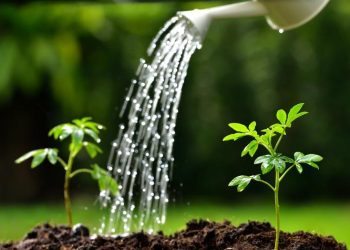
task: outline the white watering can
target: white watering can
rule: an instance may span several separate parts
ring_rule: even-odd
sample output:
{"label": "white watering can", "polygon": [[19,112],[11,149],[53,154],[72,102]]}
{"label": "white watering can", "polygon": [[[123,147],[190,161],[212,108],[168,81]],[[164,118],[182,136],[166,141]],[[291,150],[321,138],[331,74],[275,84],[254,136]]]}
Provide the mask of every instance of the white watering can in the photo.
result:
{"label": "white watering can", "polygon": [[178,12],[178,14],[185,17],[193,23],[203,40],[212,18],[213,19],[220,18],[234,18],[241,17],[264,16],[266,17],[268,23],[273,29],[281,31],[292,29],[303,25],[314,17],[325,7],[329,0],[253,0],[251,1],[238,3],[215,7],[212,8]]}

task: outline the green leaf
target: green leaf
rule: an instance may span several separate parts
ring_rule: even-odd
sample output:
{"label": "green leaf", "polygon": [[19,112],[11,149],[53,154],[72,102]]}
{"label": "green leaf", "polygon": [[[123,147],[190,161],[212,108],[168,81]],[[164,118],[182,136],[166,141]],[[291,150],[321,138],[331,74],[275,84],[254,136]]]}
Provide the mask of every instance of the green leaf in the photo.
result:
{"label": "green leaf", "polygon": [[90,117],[85,117],[80,120],[85,123],[92,120],[92,118]]}
{"label": "green leaf", "polygon": [[[309,165],[317,169],[319,169],[319,166],[314,162],[319,162],[323,160],[323,159],[320,155],[314,154],[310,154],[304,155],[303,153],[299,152],[295,152],[294,155],[295,160],[296,164],[304,163]],[[301,173],[299,170],[298,171]]]}
{"label": "green leaf", "polygon": [[253,180],[258,181],[262,180],[261,179],[260,175],[253,175],[251,176],[250,176]]}
{"label": "green leaf", "polygon": [[102,153],[102,152],[101,148],[94,144],[89,142],[84,142],[83,145],[84,145],[87,152],[91,158],[95,158],[98,153]]}
{"label": "green leaf", "polygon": [[306,162],[304,163],[311,162],[318,162],[322,161],[323,158],[319,155],[313,154],[308,154],[303,156],[297,161],[301,163],[302,163]]}
{"label": "green leaf", "polygon": [[293,163],[296,162],[292,159],[286,156],[281,156],[280,158],[286,162],[287,163],[295,164]]}
{"label": "green leaf", "polygon": [[287,123],[287,126],[291,127],[292,122],[298,118],[307,114],[308,112],[299,112],[302,108],[304,104],[305,103],[300,103],[295,105],[290,109],[290,110],[288,114],[287,120],[286,125]]}
{"label": "green leaf", "polygon": [[266,174],[270,172],[274,167],[274,165],[270,163],[272,162],[270,161],[266,162],[263,162],[261,165],[261,170],[262,174]]}
{"label": "green leaf", "polygon": [[[241,157],[245,156],[249,151],[249,153],[252,157],[253,156],[256,151],[258,146],[258,142],[256,140],[252,140],[243,150],[241,154]],[[251,155],[252,153],[253,155]]]}
{"label": "green leaf", "polygon": [[249,184],[252,178],[248,176],[241,175],[234,178],[229,184],[229,186],[237,186],[237,190],[238,192],[242,192]]}
{"label": "green leaf", "polygon": [[227,185],[230,186],[237,186],[237,190],[238,192],[242,192],[249,184],[251,181],[252,180],[256,180],[256,181],[260,180],[260,175],[254,175],[250,176],[240,175],[231,180],[231,182]]}
{"label": "green leaf", "polygon": [[31,164],[31,168],[35,168],[41,164],[45,159],[48,151],[47,149],[43,149],[41,150],[37,150],[36,154],[33,157],[32,163]]}
{"label": "green leaf", "polygon": [[89,135],[89,136],[95,140],[95,142],[100,143],[101,140],[98,135],[98,131],[97,134],[94,130],[87,128],[85,128],[84,131],[85,133]]}
{"label": "green leaf", "polygon": [[118,192],[118,186],[116,180],[105,170],[101,168],[96,164],[93,164],[92,167],[93,170],[92,177],[98,181],[98,183],[100,191],[108,191],[114,195],[116,195]]}
{"label": "green leaf", "polygon": [[285,124],[287,119],[287,115],[285,111],[283,109],[279,109],[276,114],[276,117],[281,124],[283,125]]}
{"label": "green leaf", "polygon": [[285,135],[286,134],[285,131],[284,125],[282,125],[277,123],[270,126],[270,127],[273,132],[277,132],[277,133]]}
{"label": "green leaf", "polygon": [[69,148],[69,150],[72,154],[77,155],[81,149],[83,145],[82,143],[78,144],[70,143]]}
{"label": "green leaf", "polygon": [[246,136],[246,134],[242,133],[234,133],[236,134],[231,134],[224,137],[223,140],[224,141],[234,140],[235,141],[242,137]]}
{"label": "green leaf", "polygon": [[283,173],[285,169],[286,165],[284,160],[283,159],[279,157],[275,157],[271,162],[272,165],[276,168],[279,173]]}
{"label": "green leaf", "polygon": [[257,144],[255,144],[251,147],[249,151],[249,154],[252,158],[254,156],[259,146],[258,142],[255,143]]}
{"label": "green leaf", "polygon": [[50,163],[54,165],[56,164],[58,157],[58,150],[56,149],[48,149],[47,156]]}
{"label": "green leaf", "polygon": [[281,173],[285,170],[286,164],[286,160],[294,162],[293,160],[284,156],[279,155],[275,156],[269,155],[265,155],[258,157],[254,162],[254,164],[261,164],[261,170],[263,174],[267,174],[268,173],[274,168]]}
{"label": "green leaf", "polygon": [[271,155],[262,155],[264,156],[260,156],[255,159],[254,164],[261,164],[261,163],[270,161]]}
{"label": "green leaf", "polygon": [[76,126],[68,123],[64,123],[66,124],[61,124],[56,126],[50,130],[48,135],[51,136],[53,135],[54,139],[58,139],[62,141],[63,140],[69,136],[75,130],[73,129],[77,127]]}
{"label": "green leaf", "polygon": [[245,125],[238,123],[230,123],[229,126],[233,129],[238,132],[242,132],[245,133],[249,132],[249,130]]}
{"label": "green leaf", "polygon": [[276,135],[274,130],[270,129],[271,128],[267,128],[261,131],[265,133],[265,134],[260,137],[266,144],[271,144],[270,142],[270,138],[274,137]]}
{"label": "green leaf", "polygon": [[297,163],[295,163],[297,170],[300,174],[303,172],[303,168],[302,168],[301,164]]}
{"label": "green leaf", "polygon": [[316,163],[312,162],[305,162],[305,164],[307,164],[317,169],[319,169],[319,167]]}
{"label": "green leaf", "polygon": [[256,127],[256,122],[254,121],[250,123],[248,128],[249,128],[250,131],[254,131]]}
{"label": "green leaf", "polygon": [[75,128],[72,134],[72,142],[77,145],[82,143],[84,137],[84,133],[83,129],[79,128]]}
{"label": "green leaf", "polygon": [[37,154],[37,153],[42,151],[44,149],[37,149],[39,150],[34,150],[27,153],[23,155],[17,159],[15,161],[16,164],[22,163],[23,162]]}
{"label": "green leaf", "polygon": [[270,138],[268,134],[263,134],[265,135],[261,135],[260,138],[263,143],[267,145],[271,144],[270,143],[269,138]]}
{"label": "green leaf", "polygon": [[305,103],[299,103],[295,105],[290,109],[290,110],[288,114],[289,119],[290,118],[293,118],[295,115],[299,113],[299,112],[302,108],[304,104]]}
{"label": "green leaf", "polygon": [[300,152],[295,152],[294,155],[295,162],[296,160],[298,162],[304,155],[304,154]]}
{"label": "green leaf", "polygon": [[59,140],[63,141],[65,139],[72,134],[76,127],[69,124],[65,124],[63,127],[61,132],[59,136]]}
{"label": "green leaf", "polygon": [[84,123],[85,127],[86,127],[91,129],[97,133],[99,133],[99,130],[105,129],[106,128],[102,125],[94,122],[86,122]]}
{"label": "green leaf", "polygon": [[79,127],[82,128],[84,127],[84,123],[85,123],[83,119],[85,118],[82,119],[74,119],[72,122]]}
{"label": "green leaf", "polygon": [[54,139],[58,139],[59,135],[63,132],[62,131],[64,125],[58,125],[56,126],[49,131],[48,135],[51,136],[53,135],[54,137]]}

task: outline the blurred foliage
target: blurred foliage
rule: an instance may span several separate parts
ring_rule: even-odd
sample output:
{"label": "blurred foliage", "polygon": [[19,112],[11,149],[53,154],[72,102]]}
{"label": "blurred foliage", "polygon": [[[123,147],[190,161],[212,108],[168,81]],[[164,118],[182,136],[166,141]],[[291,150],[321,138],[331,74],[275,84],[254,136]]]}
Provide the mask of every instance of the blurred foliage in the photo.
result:
{"label": "blurred foliage", "polygon": [[[324,156],[321,169],[317,174],[308,171],[302,176],[292,175],[281,190],[282,196],[297,200],[312,198],[349,198],[350,182],[350,171],[346,163],[350,161],[348,149],[350,118],[350,54],[347,50],[350,43],[350,2],[333,0],[319,16],[303,27],[281,34],[271,30],[261,18],[218,20],[212,23],[201,50],[196,53],[191,63],[180,106],[175,147],[175,164],[171,194],[179,200],[195,195],[207,197],[238,199],[243,198],[227,187],[230,176],[255,173],[247,159],[241,159],[239,155],[241,144],[222,143],[222,137],[228,133],[227,123],[238,121],[249,122],[254,119],[262,126],[272,119],[277,107],[288,108],[294,103],[303,102],[310,115],[288,134],[289,145],[281,144],[281,150],[290,153],[291,149],[314,152]],[[150,3],[108,4],[80,3],[34,3],[19,7],[11,4],[0,6],[0,109],[2,138],[0,145],[1,154],[0,163],[0,200],[28,200],[60,197],[60,172],[42,170],[34,175],[26,168],[15,167],[13,161],[21,154],[34,146],[41,147],[46,144],[46,131],[51,126],[79,116],[91,116],[107,126],[105,142],[111,142],[117,133],[118,111],[140,58],[145,56],[147,46],[162,24],[179,10],[206,7],[210,3],[174,3],[170,4]],[[100,159],[102,166],[106,161],[111,144],[107,143],[101,146],[106,154]],[[258,185],[252,185],[246,194],[263,195]],[[84,164],[84,157],[79,160]]]}

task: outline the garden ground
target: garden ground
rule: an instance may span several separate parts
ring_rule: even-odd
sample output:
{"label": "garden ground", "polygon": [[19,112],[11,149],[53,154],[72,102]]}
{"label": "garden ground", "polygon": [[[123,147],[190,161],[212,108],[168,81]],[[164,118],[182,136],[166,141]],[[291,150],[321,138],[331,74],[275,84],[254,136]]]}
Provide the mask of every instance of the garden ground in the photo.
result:
{"label": "garden ground", "polygon": [[[299,230],[303,230],[324,235],[333,235],[337,241],[350,245],[350,226],[348,222],[350,221],[350,203],[328,203],[315,203],[298,205],[292,204],[282,204],[282,230],[292,232]],[[238,204],[234,205],[226,204],[202,202],[194,202],[181,205],[172,203],[169,207],[168,218],[166,225],[161,229],[168,234],[185,227],[185,223],[191,219],[196,218],[201,218],[219,221],[226,219],[231,221],[236,225],[249,220],[268,221],[274,223],[274,213],[272,205],[263,203]],[[33,205],[7,205],[0,206],[0,242],[20,239],[31,229],[36,225],[40,223],[47,222],[54,224],[63,224],[66,220],[63,208],[61,204],[37,204]],[[89,202],[75,202],[73,214],[75,222],[80,222],[92,228],[97,227],[102,214],[97,205],[92,207]]]}

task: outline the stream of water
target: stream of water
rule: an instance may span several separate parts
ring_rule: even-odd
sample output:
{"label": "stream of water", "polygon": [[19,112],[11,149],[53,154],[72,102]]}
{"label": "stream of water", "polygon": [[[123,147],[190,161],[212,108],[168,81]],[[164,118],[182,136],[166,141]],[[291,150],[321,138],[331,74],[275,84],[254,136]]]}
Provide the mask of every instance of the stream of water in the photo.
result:
{"label": "stream of water", "polygon": [[103,206],[109,209],[109,215],[104,218],[99,230],[99,234],[126,234],[130,232],[143,230],[151,233],[157,230],[158,226],[165,223],[167,205],[169,198],[167,189],[171,174],[174,161],[173,154],[173,148],[176,122],[182,90],[191,56],[196,50],[201,48],[201,39],[188,20],[179,16],[175,16],[164,25],[151,43],[147,53],[150,57],[148,61],[141,59],[135,77],[132,81],[121,110],[120,116],[125,123],[119,125],[119,133],[112,145],[107,167],[108,171],[114,176],[119,185],[119,193],[115,198],[105,192],[101,192],[100,196]]}

